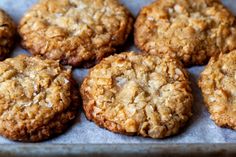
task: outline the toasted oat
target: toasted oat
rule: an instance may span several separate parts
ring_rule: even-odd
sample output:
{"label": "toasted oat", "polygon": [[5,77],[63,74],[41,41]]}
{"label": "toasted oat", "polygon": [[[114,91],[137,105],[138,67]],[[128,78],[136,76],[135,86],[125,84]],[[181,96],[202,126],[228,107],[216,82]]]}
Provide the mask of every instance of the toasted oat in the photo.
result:
{"label": "toasted oat", "polygon": [[213,119],[217,125],[224,127],[229,127],[236,130],[236,52],[235,50],[227,54],[222,54],[218,57],[212,58],[209,63],[205,69],[201,74],[199,82],[199,86],[201,87],[205,103],[211,115],[211,119]]}
{"label": "toasted oat", "polygon": [[147,56],[130,53],[121,53],[123,54],[111,56],[107,58],[90,70],[89,74],[85,79],[80,90],[83,98],[83,105],[87,118],[93,121],[102,127],[104,127],[111,131],[125,134],[138,135],[155,138],[163,138],[177,133],[191,115],[192,96],[187,73],[177,61],[168,57],[161,58],[156,56]]}
{"label": "toasted oat", "polygon": [[206,63],[210,57],[217,55],[221,52],[226,53],[236,48],[236,23],[234,15],[229,12],[218,0],[159,0],[144,8],[143,8],[138,17],[135,26],[135,42],[138,47],[145,52],[151,54],[171,55],[176,57],[182,61],[186,66],[195,65],[201,65]]}
{"label": "toasted oat", "polygon": [[89,66],[99,61],[104,57],[114,53],[117,47],[123,44],[126,40],[132,28],[133,20],[127,9],[116,0],[46,0],[42,0],[24,15],[20,23],[19,28],[19,32],[22,38],[22,43],[25,48],[30,50],[31,53],[35,55],[41,55],[47,58],[54,59],[59,59],[62,63],[77,66]]}
{"label": "toasted oat", "polygon": [[0,63],[0,135],[4,136],[10,139],[20,141],[30,141],[34,142],[44,140],[54,135],[60,134],[67,128],[70,121],[75,118],[76,110],[77,110],[78,98],[76,90],[72,87],[73,83],[70,69],[66,69],[59,65],[58,61],[44,60],[38,57],[30,57],[22,55],[15,58],[8,59]]}
{"label": "toasted oat", "polygon": [[14,41],[15,41],[16,27],[13,21],[9,15],[4,11],[0,9],[0,60],[1,60],[5,59],[10,52],[13,47]]}

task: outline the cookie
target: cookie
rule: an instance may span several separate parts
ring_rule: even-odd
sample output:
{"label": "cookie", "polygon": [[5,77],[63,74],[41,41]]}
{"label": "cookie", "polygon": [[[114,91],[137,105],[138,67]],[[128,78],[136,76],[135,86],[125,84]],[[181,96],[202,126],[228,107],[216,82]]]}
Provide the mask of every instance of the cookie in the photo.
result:
{"label": "cookie", "polygon": [[179,62],[169,57],[161,58],[157,56],[144,55],[140,55],[133,53],[122,53],[122,54],[111,56],[101,61],[100,63],[90,70],[89,74],[85,79],[81,87],[81,93],[83,100],[83,107],[87,118],[98,125],[116,133],[131,135],[140,135],[146,137],[159,138],[163,138],[177,133],[189,118],[191,115],[191,108],[193,99],[187,73]]}
{"label": "cookie", "polygon": [[19,25],[19,32],[22,38],[22,46],[27,49],[34,55],[40,55],[52,59],[59,60],[64,64],[68,64],[77,67],[83,66],[84,67],[89,67],[98,62],[103,58],[115,52],[118,47],[124,44],[132,28],[133,20],[129,11],[116,0],[62,0],[58,1],[52,0],[42,0],[24,15]]}
{"label": "cookie", "polygon": [[148,6],[143,8],[140,13],[135,24],[135,44],[143,51],[150,54],[169,55],[177,58],[183,62],[185,66],[202,65],[208,62],[210,57],[218,55],[221,53],[227,53],[236,48],[236,24],[235,17],[217,0],[158,0]]}
{"label": "cookie", "polygon": [[205,104],[207,107],[211,115],[211,119],[219,126],[232,128],[236,130],[236,50],[235,50],[227,54],[222,54],[218,57],[212,58],[209,63],[201,74],[199,81],[199,85],[202,91],[203,96]]}
{"label": "cookie", "polygon": [[45,140],[53,136],[58,135],[67,129],[72,121],[76,116],[79,99],[76,90],[75,85],[72,79],[70,68],[61,67],[58,61],[50,60],[43,60],[38,57],[30,57],[21,55],[15,58],[7,59],[0,63],[0,135],[1,135],[12,140],[21,141],[26,141],[35,142]]}
{"label": "cookie", "polygon": [[2,60],[6,58],[9,54],[12,49],[14,44],[16,31],[16,27],[13,21],[9,15],[4,11],[1,8],[0,11],[0,60]]}

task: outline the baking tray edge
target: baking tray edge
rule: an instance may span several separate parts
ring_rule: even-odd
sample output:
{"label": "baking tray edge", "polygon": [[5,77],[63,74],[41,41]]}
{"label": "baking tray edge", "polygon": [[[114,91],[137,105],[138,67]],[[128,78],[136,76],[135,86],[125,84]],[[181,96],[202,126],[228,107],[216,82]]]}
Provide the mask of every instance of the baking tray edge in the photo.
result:
{"label": "baking tray edge", "polygon": [[97,156],[95,157],[104,156],[126,156],[133,157],[146,156],[150,157],[155,156],[161,157],[176,156],[174,157],[183,156],[189,156],[193,157],[195,156],[199,157],[199,156],[203,157],[205,156],[214,157],[218,156],[223,157],[236,156],[236,144],[225,144],[220,144],[88,144],[66,145],[57,145],[34,144],[14,145],[0,145],[0,157],[25,157],[32,156],[55,157],[63,157],[68,156],[72,157],[77,156]]}

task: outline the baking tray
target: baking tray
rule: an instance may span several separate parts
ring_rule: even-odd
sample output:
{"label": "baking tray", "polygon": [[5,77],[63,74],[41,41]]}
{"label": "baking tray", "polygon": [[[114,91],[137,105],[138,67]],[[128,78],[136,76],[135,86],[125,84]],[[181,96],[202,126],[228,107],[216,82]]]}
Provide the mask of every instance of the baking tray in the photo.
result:
{"label": "baking tray", "polygon": [[[190,153],[193,156],[236,156],[236,132],[232,130],[218,127],[210,120],[209,115],[203,103],[199,88],[197,86],[197,81],[199,74],[203,69],[205,67],[194,67],[189,69],[195,101],[193,107],[193,116],[187,125],[180,134],[169,138],[160,140],[140,137],[134,137],[117,134],[115,134],[104,129],[100,128],[93,123],[88,121],[82,112],[81,113],[76,122],[68,131],[60,136],[44,142],[32,144],[33,143],[23,143],[13,142],[1,137],[0,138],[0,157],[4,156],[88,156],[118,156],[122,155],[131,156],[152,156],[189,156]],[[23,15],[37,0],[0,0],[0,7],[7,11],[17,23]],[[135,17],[143,6],[147,5],[154,0],[121,0],[119,1],[129,8],[134,16]],[[76,69],[72,72],[79,85],[87,73],[87,69]],[[232,12],[236,15],[236,0],[221,0],[225,5],[230,8]],[[128,50],[138,51],[134,46],[132,36],[125,46],[125,50],[130,51]],[[12,54],[13,57],[21,53],[30,54],[18,45]]]}

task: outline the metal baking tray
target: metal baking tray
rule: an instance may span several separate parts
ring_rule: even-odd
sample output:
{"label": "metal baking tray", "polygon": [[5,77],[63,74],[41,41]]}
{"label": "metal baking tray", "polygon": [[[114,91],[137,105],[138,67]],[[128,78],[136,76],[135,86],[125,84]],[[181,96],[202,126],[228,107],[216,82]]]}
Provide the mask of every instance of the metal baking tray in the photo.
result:
{"label": "metal baking tray", "polygon": [[[205,67],[194,67],[189,69],[195,101],[193,108],[193,116],[181,133],[175,136],[160,140],[140,137],[134,137],[117,134],[115,134],[104,129],[100,128],[93,123],[88,121],[85,117],[82,111],[75,124],[65,133],[55,138],[39,143],[21,143],[10,141],[4,138],[0,137],[0,157],[11,156],[122,156],[120,155],[129,156],[191,156],[217,156],[236,156],[236,132],[232,130],[218,127],[210,120],[209,115],[203,103],[199,88],[197,86],[197,81],[199,74],[203,69]],[[7,11],[13,18],[17,23],[23,15],[37,0],[0,0],[0,7]],[[135,17],[137,16],[140,9],[155,0],[120,0],[120,2],[127,6]],[[75,80],[80,84],[87,73],[87,69],[75,69],[73,72]],[[222,2],[236,14],[236,0],[222,0]],[[125,46],[125,50],[130,51],[128,50],[138,51],[134,46],[132,36]],[[13,57],[21,53],[30,54],[18,45],[12,54]]]}

